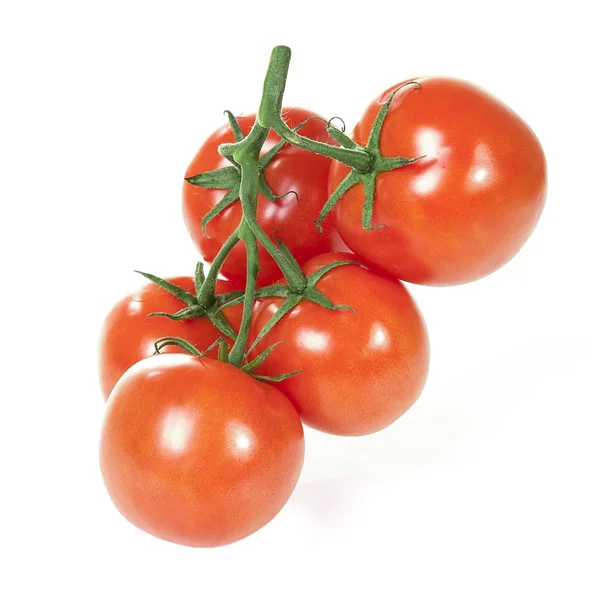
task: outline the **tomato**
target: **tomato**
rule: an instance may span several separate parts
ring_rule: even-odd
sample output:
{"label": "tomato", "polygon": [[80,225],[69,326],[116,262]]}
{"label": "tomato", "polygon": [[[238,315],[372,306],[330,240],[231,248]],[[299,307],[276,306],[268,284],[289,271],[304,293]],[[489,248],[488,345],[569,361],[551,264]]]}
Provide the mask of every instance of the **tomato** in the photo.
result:
{"label": "tomato", "polygon": [[161,355],[142,360],[126,372],[116,386],[107,405],[101,436],[100,463],[105,484],[115,505],[132,524],[162,539],[189,546],[218,546],[238,540],[257,530],[273,518],[288,500],[298,480],[304,457],[304,441],[302,425],[291,403],[273,387],[261,384],[237,368],[210,358],[199,359],[185,354]]}
{"label": "tomato", "polygon": [[[379,266],[398,278],[419,284],[450,285],[472,281],[493,272],[512,258],[523,245],[535,227],[544,205],[547,182],[545,157],[540,143],[530,128],[513,111],[486,92],[464,81],[442,78],[419,78],[420,89],[415,85],[404,86],[395,96],[383,124],[380,145],[382,156],[426,157],[416,163],[378,175],[376,183],[373,226],[384,224],[384,228],[367,231],[361,227],[361,215],[364,199],[363,184],[356,185],[345,194],[336,208],[337,227],[344,241],[355,253]],[[354,130],[353,137],[360,144],[366,144],[376,113],[400,84],[384,92],[370,104]],[[336,188],[349,170],[343,165],[334,162],[330,176],[330,192]]]}
{"label": "tomato", "polygon": [[[257,218],[260,225],[271,238],[276,230],[279,238],[284,241],[296,258],[301,263],[316,255],[331,250],[330,241],[334,239],[333,220],[326,224],[322,235],[315,230],[314,222],[328,197],[328,177],[331,159],[286,145],[265,169],[265,179],[274,195],[283,195],[293,190],[298,196],[298,202],[293,194],[275,202],[268,201],[263,195],[259,195]],[[238,200],[206,225],[206,236],[202,231],[201,220],[226,194],[225,190],[208,189],[183,182],[183,210],[185,222],[193,240],[205,260],[212,261],[225,241],[236,229],[241,219],[241,205]],[[225,125],[212,134],[201,147],[186,171],[186,178],[232,164],[219,155],[217,149],[220,144],[235,141],[230,125]],[[244,245],[240,242],[229,256],[221,270],[223,276],[239,284],[246,283],[246,257]],[[258,278],[259,285],[269,284],[282,276],[278,267],[263,247],[259,243],[259,261],[261,269]],[[325,130],[325,121],[314,118],[300,130],[300,134],[319,141],[332,142]],[[283,115],[289,126],[293,127],[316,115],[312,112],[298,108],[285,108]],[[237,119],[244,134],[248,134],[255,120],[255,115],[246,115]],[[265,144],[263,153],[279,142],[279,137],[272,131]]]}
{"label": "tomato", "polygon": [[[148,317],[149,313],[158,312],[175,313],[186,306],[183,302],[153,283],[149,283],[138,291],[120,300],[112,309],[105,320],[101,332],[99,348],[99,370],[101,389],[105,399],[109,397],[117,381],[127,369],[140,360],[155,353],[154,342],[161,337],[173,336],[185,339],[203,351],[222,335],[206,318],[178,321],[163,317]],[[234,329],[238,330],[241,320],[241,306],[225,309],[224,314]],[[194,293],[194,280],[190,277],[179,277],[168,280],[190,292]],[[228,292],[235,289],[232,284],[220,280],[216,288],[219,293]],[[163,352],[181,352],[177,346],[166,346]],[[215,348],[209,355],[216,358],[218,352]]]}
{"label": "tomato", "polygon": [[[377,271],[354,265],[344,265],[333,269],[317,283],[317,288],[335,304],[349,305],[354,311],[345,310],[329,311],[309,301],[303,301],[282,319],[255,348],[254,355],[280,340],[287,344],[276,347],[261,368],[261,373],[271,375],[298,370],[303,372],[276,385],[292,402],[305,423],[322,431],[344,435],[359,435],[375,432],[391,424],[415,402],[425,384],[429,360],[428,335],[422,318],[411,296],[401,283]],[[251,342],[282,304],[282,298],[266,298],[257,303],[251,333]],[[357,258],[348,254],[323,254],[306,263],[303,268],[308,275],[334,260]]]}

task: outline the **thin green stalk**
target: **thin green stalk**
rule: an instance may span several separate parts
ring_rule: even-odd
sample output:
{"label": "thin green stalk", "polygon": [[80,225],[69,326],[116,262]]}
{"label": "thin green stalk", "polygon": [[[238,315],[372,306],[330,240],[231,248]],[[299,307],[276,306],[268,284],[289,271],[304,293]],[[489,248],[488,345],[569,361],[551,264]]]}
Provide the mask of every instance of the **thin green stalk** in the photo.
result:
{"label": "thin green stalk", "polygon": [[255,218],[247,218],[248,224],[256,237],[278,265],[291,289],[298,292],[302,290],[306,284],[306,279],[304,275],[299,273],[288,261],[277,246],[272,242]]}
{"label": "thin green stalk", "polygon": [[268,135],[269,131],[256,122],[247,137],[237,145],[237,149],[232,155],[241,168],[240,199],[242,204],[243,218],[239,231],[239,237],[245,242],[247,262],[247,276],[242,319],[238,335],[229,355],[229,360],[231,364],[241,367],[245,353],[249,335],[255,296],[257,274],[259,270],[258,249],[255,235],[248,225],[247,218],[256,219],[256,215],[259,187],[259,161],[260,151]]}
{"label": "thin green stalk", "polygon": [[[284,122],[281,115],[282,104],[291,53],[288,47],[279,46],[273,50],[265,79],[263,94],[257,118],[249,134],[245,138],[241,132],[235,134],[236,143],[221,144],[218,152],[234,164],[236,175],[239,171],[239,198],[242,208],[242,219],[236,231],[228,238],[215,258],[205,280],[198,274],[196,282],[202,285],[198,294],[198,306],[202,309],[210,309],[217,299],[215,293],[218,274],[227,257],[238,242],[243,241],[246,249],[247,267],[246,288],[243,297],[243,312],[239,332],[227,358],[225,346],[220,344],[220,358],[241,368],[246,356],[256,290],[257,276],[259,271],[258,242],[264,247],[278,265],[288,284],[282,285],[284,301],[282,315],[305,298],[329,310],[348,308],[343,305],[335,305],[314,287],[316,282],[324,273],[339,264],[333,264],[322,272],[307,278],[285,244],[277,239],[277,244],[273,243],[256,219],[259,192],[261,187],[261,163],[260,154],[271,128],[292,145],[335,159],[352,167],[352,174],[372,173],[375,159],[367,150],[338,134],[338,140],[344,147],[339,147],[311,140],[299,135]],[[191,183],[220,182],[224,179],[216,173],[207,178],[203,175],[190,179]],[[296,373],[289,373],[273,377],[254,376],[259,379],[279,381]],[[234,117],[229,113],[234,131],[236,123]],[[216,313],[208,316],[215,324]],[[253,347],[265,333],[264,328]]]}
{"label": "thin green stalk", "polygon": [[353,149],[334,146],[303,137],[287,126],[281,115],[283,103],[283,99],[292,51],[287,46],[277,46],[272,50],[270,65],[265,79],[262,99],[258,114],[258,122],[265,127],[272,128],[284,139],[291,144],[305,150],[320,154],[345,164],[360,172],[368,172],[372,170],[373,159],[371,155],[358,146]]}
{"label": "thin green stalk", "polygon": [[200,291],[198,294],[198,300],[200,305],[206,308],[214,301],[216,285],[219,273],[225,260],[234,247],[240,241],[239,232],[241,227],[241,223],[238,228],[226,241],[215,257]]}
{"label": "thin green stalk", "polygon": [[244,241],[247,253],[247,278],[242,319],[238,335],[229,355],[229,362],[233,365],[241,367],[243,362],[250,331],[255,292],[256,288],[256,280],[259,269],[258,258],[258,250],[255,235],[249,230],[244,232]]}

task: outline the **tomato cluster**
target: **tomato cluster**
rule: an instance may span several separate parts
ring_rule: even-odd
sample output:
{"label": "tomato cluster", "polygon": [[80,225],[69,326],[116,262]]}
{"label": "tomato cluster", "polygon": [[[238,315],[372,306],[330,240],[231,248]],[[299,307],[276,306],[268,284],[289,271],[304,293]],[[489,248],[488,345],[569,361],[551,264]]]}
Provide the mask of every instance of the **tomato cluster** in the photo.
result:
{"label": "tomato cluster", "polygon": [[[370,435],[394,422],[415,402],[424,386],[429,366],[429,341],[423,318],[403,281],[435,285],[456,284],[480,278],[505,264],[525,242],[541,213],[547,188],[544,152],[532,131],[517,115],[489,94],[461,80],[425,77],[392,87],[372,102],[349,138],[309,110],[284,108],[285,141],[271,128],[265,128],[257,175],[256,207],[249,207],[243,183],[249,169],[218,146],[239,144],[261,120],[255,115],[237,118],[210,136],[189,165],[183,190],[183,212],[188,231],[205,260],[217,264],[213,276],[177,277],[165,282],[157,280],[116,304],[105,321],[100,342],[100,384],[107,403],[99,450],[104,482],[115,505],[134,525],[163,539],[192,546],[216,546],[236,541],[259,529],[278,513],[297,484],[304,457],[303,424],[335,435]],[[254,220],[273,244],[262,241],[255,260],[247,240],[228,246],[238,227],[255,227]],[[228,353],[243,336],[243,362],[236,363]],[[258,271],[257,283],[245,283],[253,268]],[[340,234],[348,249],[335,253]],[[318,215],[329,207],[333,211],[324,220]],[[291,287],[290,274],[302,285]],[[216,270],[228,280],[216,280]],[[347,165],[356,159],[356,171]]]}

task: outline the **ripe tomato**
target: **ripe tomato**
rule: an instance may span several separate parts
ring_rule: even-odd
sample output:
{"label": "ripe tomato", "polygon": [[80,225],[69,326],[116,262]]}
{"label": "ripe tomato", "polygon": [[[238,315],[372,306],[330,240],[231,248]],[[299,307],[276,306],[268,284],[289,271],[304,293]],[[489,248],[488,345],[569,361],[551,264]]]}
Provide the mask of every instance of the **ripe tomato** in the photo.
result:
{"label": "ripe tomato", "polygon": [[[154,343],[158,338],[170,336],[179,337],[187,340],[201,350],[207,349],[221,334],[206,318],[178,321],[163,317],[148,317],[149,313],[158,312],[175,313],[185,307],[184,303],[153,283],[149,283],[138,291],[120,300],[112,309],[105,320],[101,332],[99,348],[99,370],[101,389],[106,401],[117,381],[127,369],[140,360],[155,353]],[[236,332],[241,322],[241,306],[225,309],[224,314]],[[190,292],[194,293],[194,280],[190,277],[179,277],[168,280]],[[217,292],[222,293],[234,290],[233,286],[225,281],[218,281]],[[181,352],[177,346],[166,346],[163,352]],[[216,358],[218,352],[215,348],[209,355]]]}
{"label": "ripe tomato", "polygon": [[[300,263],[316,255],[331,250],[330,242],[334,238],[333,219],[325,226],[322,236],[315,229],[314,222],[328,197],[328,177],[331,159],[286,145],[266,168],[265,177],[272,192],[277,196],[293,191],[298,194],[298,202],[293,194],[273,203],[260,194],[258,204],[257,221],[272,239],[275,230]],[[194,242],[205,260],[212,261],[225,241],[236,229],[241,219],[241,203],[237,201],[222,212],[206,226],[207,237],[202,231],[201,220],[226,194],[225,190],[208,189],[183,182],[183,210],[185,222]],[[225,125],[212,134],[203,144],[186,171],[186,178],[232,164],[219,155],[217,149],[220,144],[235,141],[230,125]],[[246,257],[244,245],[240,242],[231,253],[222,268],[222,275],[240,285],[246,282]],[[282,276],[278,267],[263,247],[259,243],[259,260],[261,269],[258,278],[259,285],[269,284]],[[325,130],[324,120],[313,119],[298,132],[310,138],[325,142],[332,142]],[[316,115],[312,112],[298,108],[285,108],[283,114],[289,126],[293,127]],[[242,131],[247,135],[255,120],[255,114],[237,118]],[[263,154],[281,139],[272,131],[265,144]]]}
{"label": "ripe tomato", "polygon": [[125,373],[116,386],[107,405],[100,443],[100,465],[105,484],[116,507],[134,525],[162,539],[189,546],[218,546],[238,540],[257,530],[273,518],[287,501],[298,480],[304,458],[304,440],[301,422],[291,403],[273,387],[261,384],[233,366],[208,358],[200,359],[184,354],[161,355],[142,360]]}
{"label": "ripe tomato", "polygon": [[[333,269],[317,283],[317,288],[335,304],[345,304],[354,308],[355,314],[348,310],[329,311],[309,301],[303,301],[281,320],[256,347],[255,355],[280,340],[288,344],[276,347],[261,368],[261,373],[271,375],[298,370],[303,372],[276,385],[289,398],[306,424],[326,432],[344,435],[359,435],[375,432],[391,424],[415,402],[425,383],[429,360],[428,336],[423,320],[411,296],[401,283],[379,272],[354,265],[345,265]],[[251,341],[281,305],[283,298],[262,299],[257,305],[251,332]],[[357,258],[349,254],[323,254],[309,261],[303,268],[308,275],[334,260]]]}
{"label": "ripe tomato", "polygon": [[[468,282],[489,274],[510,260],[522,246],[535,227],[544,205],[547,181],[545,157],[538,139],[523,120],[491,95],[464,81],[440,78],[419,78],[420,89],[415,85],[404,86],[395,96],[383,125],[380,146],[383,156],[425,157],[416,163],[379,175],[376,184],[373,225],[385,224],[384,228],[368,231],[361,228],[361,213],[364,200],[363,184],[358,185],[348,191],[337,207],[337,227],[344,241],[353,251],[400,279],[421,284],[446,285]],[[365,145],[376,114],[399,84],[386,91],[371,103],[352,133],[356,142]],[[336,188],[349,170],[345,166],[334,162],[330,176],[330,191]]]}

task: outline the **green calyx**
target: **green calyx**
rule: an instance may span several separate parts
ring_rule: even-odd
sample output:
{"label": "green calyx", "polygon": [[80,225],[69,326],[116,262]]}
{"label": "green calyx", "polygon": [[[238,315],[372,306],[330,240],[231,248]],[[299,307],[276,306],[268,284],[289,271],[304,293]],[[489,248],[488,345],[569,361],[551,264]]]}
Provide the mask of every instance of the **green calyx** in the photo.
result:
{"label": "green calyx", "polygon": [[[380,137],[384,121],[395,95],[404,85],[396,89],[379,111],[374,123],[366,146],[360,146],[341,131],[329,125],[328,130],[331,137],[341,145],[333,146],[303,137],[288,127],[281,115],[282,98],[291,54],[289,48],[281,46],[273,49],[271,60],[278,64],[272,69],[279,77],[265,80],[265,98],[258,113],[259,122],[274,129],[281,137],[291,144],[305,150],[320,154],[345,164],[352,169],[327,201],[315,223],[318,230],[322,232],[322,224],[329,213],[346,192],[357,184],[364,184],[365,200],[362,217],[362,227],[367,230],[380,228],[372,226],[376,181],[379,174],[397,169],[415,162],[422,158],[385,157],[380,152]],[[408,82],[412,84],[421,87],[418,82]]]}
{"label": "green calyx", "polygon": [[[229,150],[225,156],[233,165],[185,178],[187,182],[195,186],[199,186],[209,189],[219,189],[227,191],[226,195],[201,219],[202,232],[207,236],[206,226],[225,209],[240,199],[241,170],[240,166],[233,157],[233,150]],[[275,144],[269,151],[259,158],[258,162],[259,174],[259,191],[268,201],[275,202],[292,195],[298,200],[298,193],[290,191],[282,195],[277,195],[271,190],[265,177],[265,171],[268,166],[287,143],[284,139]],[[245,136],[236,119],[230,111],[225,111],[229,119],[229,123],[237,143],[244,140]],[[298,131],[312,119],[312,117],[294,128],[294,132]]]}
{"label": "green calyx", "polygon": [[[201,351],[195,346],[183,338],[175,337],[163,337],[155,341],[155,355],[160,354],[165,347],[170,346],[176,346],[185,352],[199,359],[203,358],[218,346],[218,359],[223,362],[229,362],[228,344],[224,338],[219,338],[205,350]],[[277,342],[268,348],[253,360],[242,365],[241,370],[255,379],[261,382],[280,382],[301,372],[300,370],[281,374],[274,376],[269,376],[256,374],[256,370],[262,365],[277,346],[286,342]]]}
{"label": "green calyx", "polygon": [[138,271],[137,272],[184,303],[186,307],[173,314],[161,312],[150,313],[149,317],[156,316],[166,317],[170,319],[180,321],[206,317],[225,335],[234,341],[238,336],[223,314],[221,309],[227,302],[240,296],[240,291],[232,292],[213,296],[208,300],[202,296],[205,279],[203,265],[200,261],[196,267],[194,279],[196,295],[168,281],[149,273]]}
{"label": "green calyx", "polygon": [[[362,214],[362,227],[366,230],[371,230],[383,227],[383,225],[372,226],[373,212],[377,177],[381,173],[401,168],[422,158],[387,157],[383,156],[380,149],[380,139],[384,121],[396,93],[406,85],[403,85],[396,89],[379,110],[371,130],[367,144],[363,149],[372,156],[370,169],[363,171],[353,168],[340,183],[325,204],[315,224],[318,230],[322,233],[322,224],[335,205],[347,191],[358,184],[363,184],[365,196]],[[328,126],[328,131],[330,135],[346,148],[351,150],[361,148],[352,139],[334,127]],[[420,85],[415,81],[408,84],[416,84],[420,89]]]}
{"label": "green calyx", "polygon": [[[317,284],[324,276],[335,268],[345,265],[360,265],[360,263],[352,260],[341,260],[328,264],[306,278],[306,284],[299,290],[295,290],[288,284],[276,284],[261,288],[254,292],[255,299],[271,297],[276,297],[284,299],[280,307],[263,327],[248,350],[248,355],[257,345],[275,326],[282,318],[296,307],[303,300],[310,301],[330,311],[347,310],[354,312],[352,308],[346,305],[336,305],[325,295],[317,289]],[[241,298],[231,298],[221,309],[240,304]]]}

